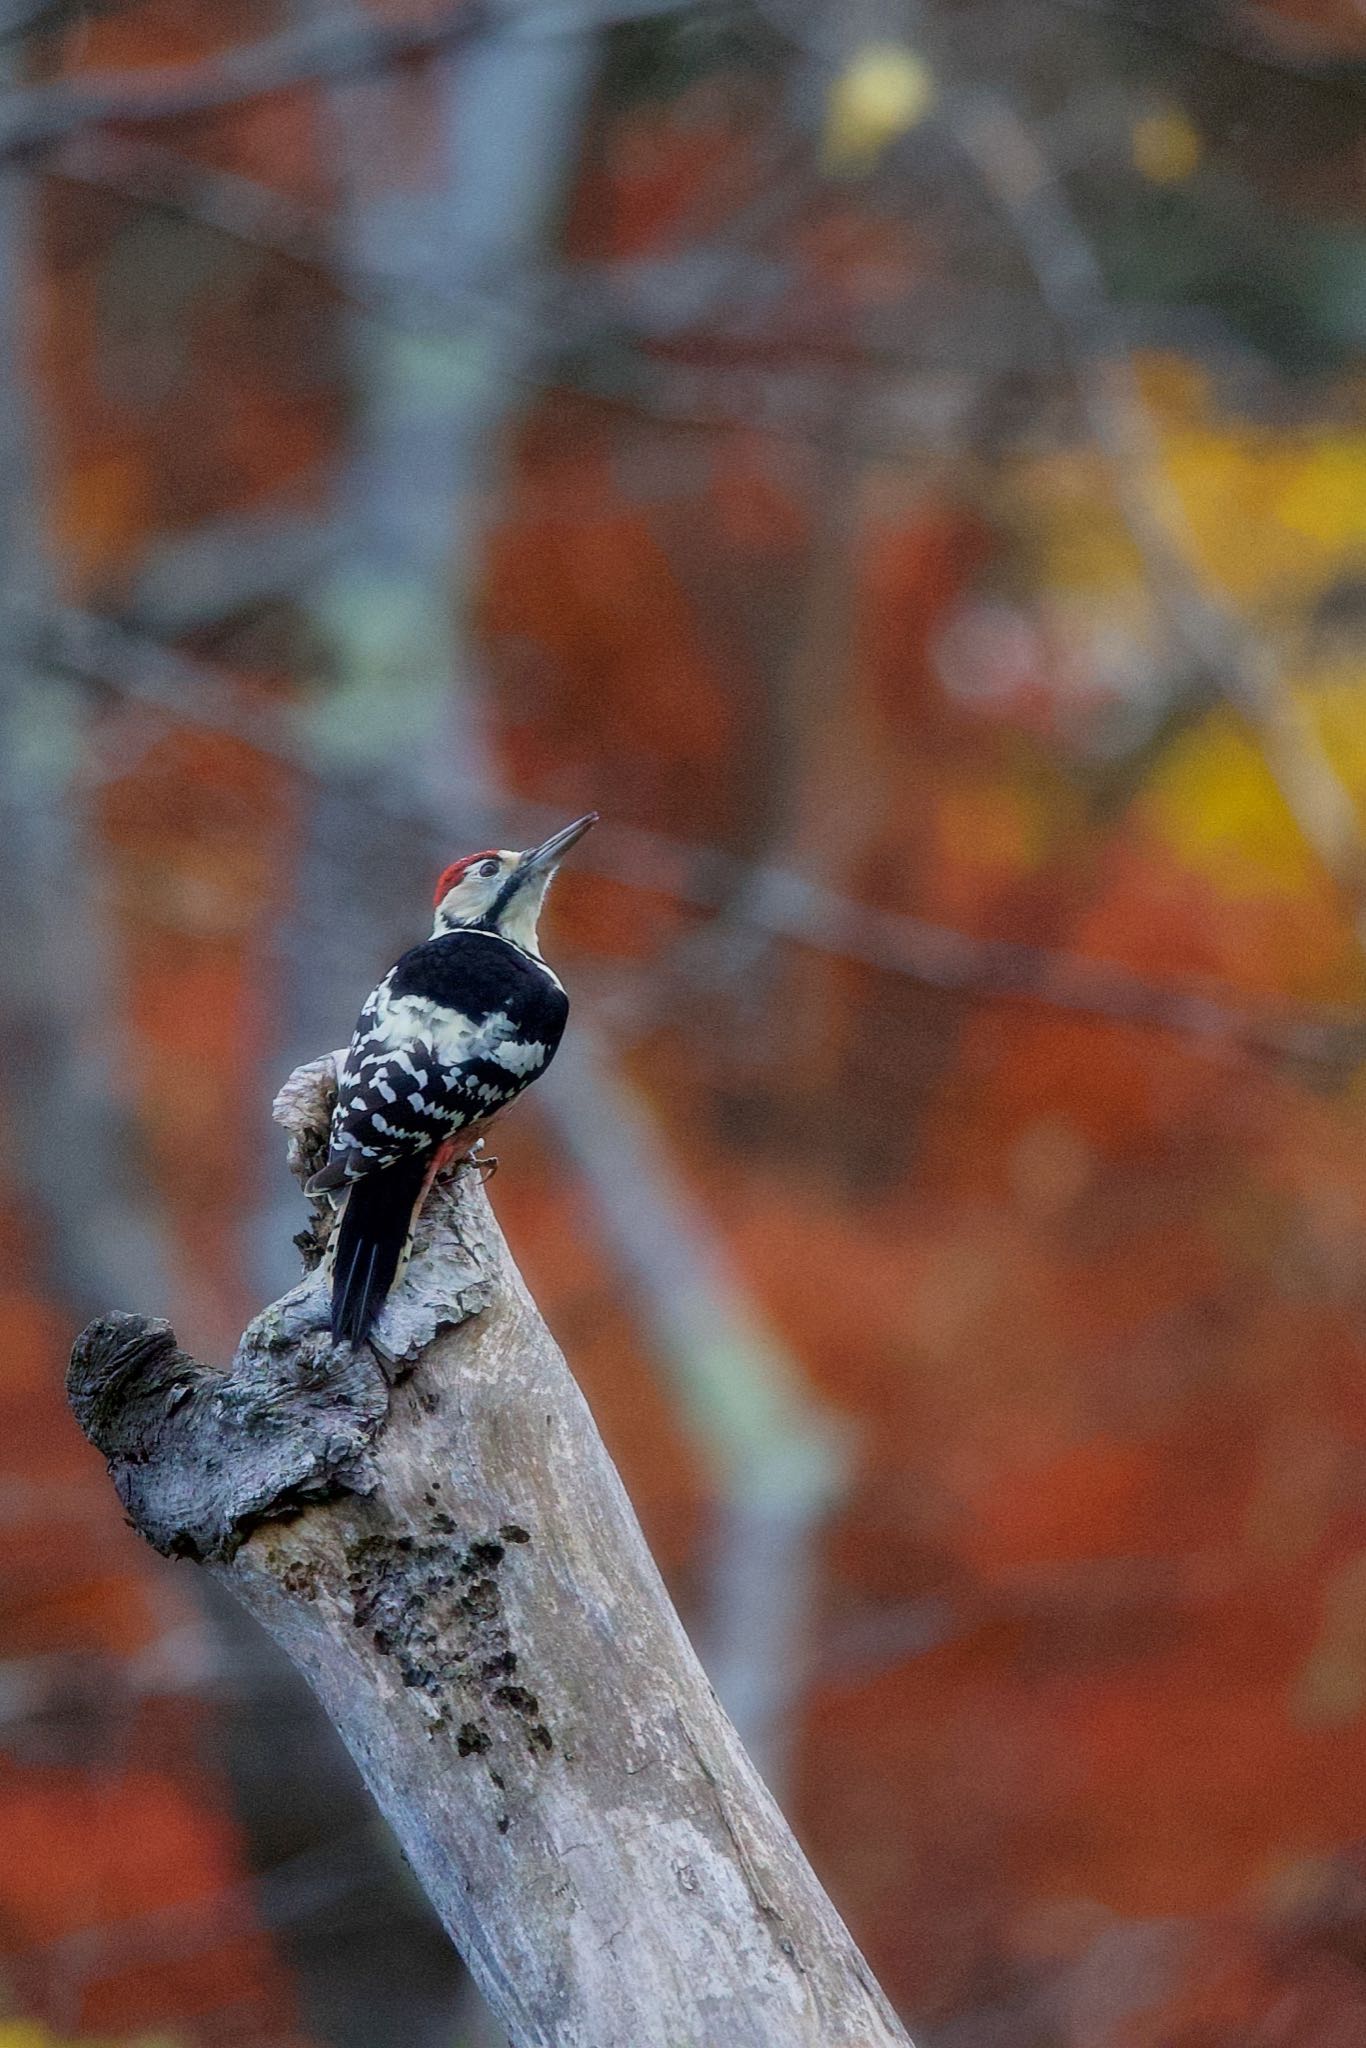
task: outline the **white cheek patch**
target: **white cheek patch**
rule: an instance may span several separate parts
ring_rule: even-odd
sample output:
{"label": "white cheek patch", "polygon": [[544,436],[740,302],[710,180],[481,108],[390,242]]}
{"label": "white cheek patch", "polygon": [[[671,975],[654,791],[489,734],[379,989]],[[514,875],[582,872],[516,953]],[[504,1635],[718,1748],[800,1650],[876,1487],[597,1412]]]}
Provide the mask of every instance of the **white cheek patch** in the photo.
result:
{"label": "white cheek patch", "polygon": [[498,871],[490,876],[485,876],[475,869],[467,873],[457,885],[445,895],[439,906],[439,915],[453,924],[470,923],[487,913],[497,898],[507,878],[506,864],[501,862]]}

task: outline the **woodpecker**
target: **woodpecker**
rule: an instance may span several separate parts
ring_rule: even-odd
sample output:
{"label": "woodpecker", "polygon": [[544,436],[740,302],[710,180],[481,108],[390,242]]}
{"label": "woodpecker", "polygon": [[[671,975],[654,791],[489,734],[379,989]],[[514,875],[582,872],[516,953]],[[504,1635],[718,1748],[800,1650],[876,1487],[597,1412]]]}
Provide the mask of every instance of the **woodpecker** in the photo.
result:
{"label": "woodpecker", "polygon": [[343,1205],[331,1252],[333,1342],[358,1344],[367,1337],[402,1267],[412,1229],[437,1170],[468,1155],[497,1115],[550,1064],[564,1030],[569,1004],[560,981],[540,956],[536,925],[546,892],[560,860],[598,819],[590,812],[531,850],[477,852],[446,867],[435,886],[432,936],[403,954],[370,995],[361,1012],[339,1078],[326,1164],[306,1184],[309,1195],[329,1194]]}

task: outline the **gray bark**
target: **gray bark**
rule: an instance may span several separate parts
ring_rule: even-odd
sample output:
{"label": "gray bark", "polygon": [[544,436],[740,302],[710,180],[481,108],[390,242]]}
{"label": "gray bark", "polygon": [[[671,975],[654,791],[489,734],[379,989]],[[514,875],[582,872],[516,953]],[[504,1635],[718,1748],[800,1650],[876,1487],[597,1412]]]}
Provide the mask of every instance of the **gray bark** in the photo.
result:
{"label": "gray bark", "polygon": [[[432,67],[440,141],[429,189],[396,193],[384,169],[371,84],[347,83],[333,95],[348,201],[341,218],[348,262],[414,305],[434,289],[447,309],[445,334],[358,319],[353,334],[361,409],[340,521],[349,536],[340,573],[313,590],[310,605],[335,678],[311,719],[311,747],[334,766],[316,813],[306,905],[307,1009],[293,1055],[346,1012],[318,964],[323,952],[349,977],[355,957],[385,951],[382,920],[404,893],[377,863],[373,833],[356,834],[353,769],[382,770],[410,811],[435,823],[434,866],[444,865],[453,844],[502,843],[510,806],[487,735],[495,728],[479,649],[466,619],[511,417],[564,342],[557,317],[567,278],[553,255],[599,60],[592,7],[579,16],[582,32],[556,37],[526,33],[521,11],[501,15]],[[762,1776],[779,1793],[808,1647],[817,1530],[842,1482],[841,1443],[804,1391],[801,1374],[726,1266],[706,1217],[688,1197],[590,1020],[582,1017],[538,1100],[588,1190],[606,1251],[632,1288],[653,1359],[672,1378],[719,1502],[705,1589],[704,1656]],[[337,0],[312,0],[335,25]]]}
{"label": "gray bark", "polygon": [[[166,1324],[121,1314],[101,1318],[77,1340],[68,1385],[78,1421],[103,1454],[134,1525],[162,1552],[199,1558],[271,1632],[312,1683],[515,2048],[883,2048],[908,2041],[723,1714],[674,1612],[587,1406],[512,1263],[476,1174],[464,1170],[433,1192],[410,1266],[378,1326],[375,1352],[335,1355],[325,1336],[326,1281],[319,1269],[254,1321],[226,1374],[186,1357]],[[315,1159],[336,1079],[332,1058],[299,1071],[276,1105],[300,1173]]]}

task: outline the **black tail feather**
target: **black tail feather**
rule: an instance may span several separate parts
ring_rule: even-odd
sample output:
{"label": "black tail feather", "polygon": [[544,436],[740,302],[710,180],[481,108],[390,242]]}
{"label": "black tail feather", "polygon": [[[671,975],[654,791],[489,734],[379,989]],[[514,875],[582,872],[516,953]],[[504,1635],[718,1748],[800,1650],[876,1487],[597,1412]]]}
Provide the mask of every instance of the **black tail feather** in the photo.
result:
{"label": "black tail feather", "polygon": [[426,1152],[405,1157],[352,1183],[337,1234],[333,1268],[332,1327],[333,1342],[359,1344],[368,1336],[394,1283],[431,1157]]}

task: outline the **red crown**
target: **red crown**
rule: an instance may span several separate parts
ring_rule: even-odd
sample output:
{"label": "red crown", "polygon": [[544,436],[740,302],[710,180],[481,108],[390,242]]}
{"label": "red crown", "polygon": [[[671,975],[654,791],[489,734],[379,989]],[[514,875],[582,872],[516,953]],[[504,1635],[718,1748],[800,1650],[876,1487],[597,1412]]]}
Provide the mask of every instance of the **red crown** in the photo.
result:
{"label": "red crown", "polygon": [[483,859],[494,857],[496,849],[487,849],[472,854],[453,863],[443,870],[436,884],[433,901],[434,907],[439,907],[445,895],[458,883],[469,868]]}

